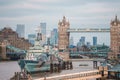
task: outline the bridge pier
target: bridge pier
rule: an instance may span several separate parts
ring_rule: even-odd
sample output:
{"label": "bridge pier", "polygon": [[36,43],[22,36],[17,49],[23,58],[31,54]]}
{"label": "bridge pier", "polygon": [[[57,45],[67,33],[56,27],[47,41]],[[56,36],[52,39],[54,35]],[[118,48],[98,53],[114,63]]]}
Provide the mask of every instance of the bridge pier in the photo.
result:
{"label": "bridge pier", "polygon": [[6,52],[6,44],[4,43],[0,43],[0,52],[1,54],[0,55],[2,59],[7,59]]}
{"label": "bridge pier", "polygon": [[106,78],[98,78],[95,80],[106,80]]}
{"label": "bridge pier", "polygon": [[101,78],[96,78],[96,80],[101,80]]}

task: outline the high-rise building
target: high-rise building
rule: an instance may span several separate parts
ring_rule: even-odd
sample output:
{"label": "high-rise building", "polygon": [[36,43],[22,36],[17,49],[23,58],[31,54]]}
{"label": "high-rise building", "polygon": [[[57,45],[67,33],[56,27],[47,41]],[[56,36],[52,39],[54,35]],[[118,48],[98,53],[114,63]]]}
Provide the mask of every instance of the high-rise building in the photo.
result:
{"label": "high-rise building", "polygon": [[28,34],[28,39],[30,44],[31,43],[33,45],[34,45],[36,36],[35,34]]}
{"label": "high-rise building", "polygon": [[59,20],[58,27],[58,35],[59,39],[58,44],[59,51],[61,51],[61,52],[68,49],[69,43],[69,32],[68,34],[67,29],[69,29],[69,25],[70,25],[68,21],[67,23],[65,16],[64,16],[62,21],[60,22]]}
{"label": "high-rise building", "polygon": [[54,33],[55,32],[51,31],[50,40],[50,44],[53,45],[54,43]]}
{"label": "high-rise building", "polygon": [[83,36],[82,35],[81,40],[82,45],[85,45],[85,37]]}
{"label": "high-rise building", "polygon": [[58,44],[58,32],[56,28],[54,28],[51,32],[50,43],[55,46],[56,45]]}
{"label": "high-rise building", "polygon": [[95,35],[93,38],[93,46],[96,46],[97,44],[97,37]]}
{"label": "high-rise building", "polygon": [[71,37],[69,41],[69,45],[74,45],[73,37]]}
{"label": "high-rise building", "polygon": [[117,19],[117,15],[113,21],[111,21],[110,26],[110,30],[111,42],[110,47],[112,51],[111,53],[110,51],[108,58],[119,58],[120,60],[120,32],[119,34],[120,30],[120,20]]}
{"label": "high-rise building", "polygon": [[42,35],[42,41],[43,45],[46,44],[46,23],[40,23],[40,27]]}
{"label": "high-rise building", "polygon": [[55,44],[57,45],[58,43],[58,30],[57,29],[53,29],[54,35]]}
{"label": "high-rise building", "polygon": [[90,42],[87,42],[87,47],[90,48]]}
{"label": "high-rise building", "polygon": [[24,38],[25,36],[25,25],[23,24],[17,24],[16,32],[18,33],[18,36]]}
{"label": "high-rise building", "polygon": [[79,41],[77,44],[77,47],[81,47],[81,43]]}

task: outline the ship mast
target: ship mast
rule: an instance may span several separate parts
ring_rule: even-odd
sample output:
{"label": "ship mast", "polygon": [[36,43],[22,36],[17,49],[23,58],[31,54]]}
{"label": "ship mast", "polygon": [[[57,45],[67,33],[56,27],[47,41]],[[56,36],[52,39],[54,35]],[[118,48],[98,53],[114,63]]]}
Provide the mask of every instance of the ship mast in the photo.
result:
{"label": "ship mast", "polygon": [[36,31],[35,29],[37,36],[36,34],[35,45],[41,45],[42,43],[41,44],[42,39],[42,35],[40,27],[41,26],[37,27]]}

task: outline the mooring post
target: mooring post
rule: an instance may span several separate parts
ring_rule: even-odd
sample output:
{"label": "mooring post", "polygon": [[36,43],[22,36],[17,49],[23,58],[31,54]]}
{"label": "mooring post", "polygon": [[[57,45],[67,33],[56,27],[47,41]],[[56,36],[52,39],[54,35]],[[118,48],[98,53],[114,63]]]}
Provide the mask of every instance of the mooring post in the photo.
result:
{"label": "mooring post", "polygon": [[96,70],[97,66],[97,61],[93,61],[93,68],[95,68]]}
{"label": "mooring post", "polygon": [[63,64],[62,68],[63,66],[63,70],[65,70],[66,65],[65,67],[65,62],[64,60]]}
{"label": "mooring post", "polygon": [[51,63],[50,66],[50,72],[53,73],[53,63]]}
{"label": "mooring post", "polygon": [[70,64],[70,69],[73,69],[73,66],[71,61]]}
{"label": "mooring post", "polygon": [[46,73],[45,71],[44,80],[46,80]]}
{"label": "mooring post", "polygon": [[61,66],[59,62],[58,67],[58,72],[62,71],[61,70]]}

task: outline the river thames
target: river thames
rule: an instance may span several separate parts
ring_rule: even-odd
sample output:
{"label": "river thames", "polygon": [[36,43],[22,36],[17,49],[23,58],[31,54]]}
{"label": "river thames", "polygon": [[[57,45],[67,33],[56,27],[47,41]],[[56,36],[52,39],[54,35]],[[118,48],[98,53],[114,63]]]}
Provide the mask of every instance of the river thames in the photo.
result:
{"label": "river thames", "polygon": [[0,62],[0,80],[10,80],[10,79],[14,74],[14,72],[19,72],[20,70],[20,68],[17,62],[18,61],[2,61],[4,62]]}
{"label": "river thames", "polygon": [[[10,80],[11,76],[12,78],[14,74],[14,72],[20,72],[21,71],[19,66],[17,62],[18,61],[2,61],[4,62],[0,62],[0,80]],[[57,74],[51,74],[53,75],[57,75],[66,74],[80,72],[85,71],[94,70],[93,67],[93,61],[73,61],[73,70],[69,71],[71,70],[65,70],[64,72],[64,69],[61,73]],[[36,75],[32,75],[33,79],[40,78]],[[88,64],[88,66],[79,66],[79,64]]]}

